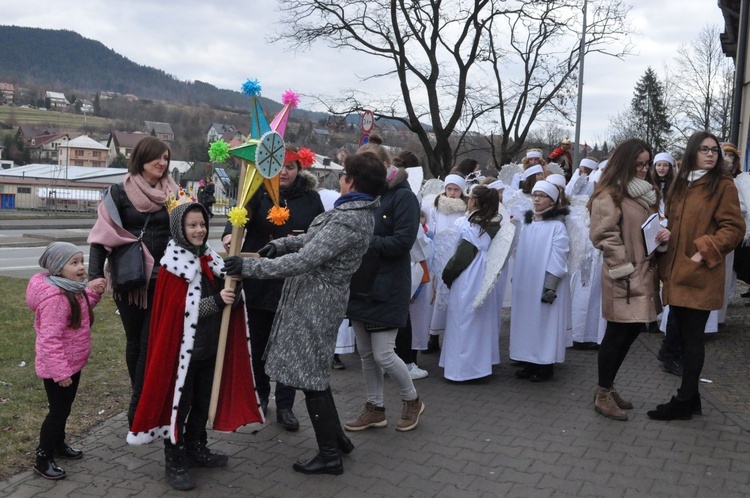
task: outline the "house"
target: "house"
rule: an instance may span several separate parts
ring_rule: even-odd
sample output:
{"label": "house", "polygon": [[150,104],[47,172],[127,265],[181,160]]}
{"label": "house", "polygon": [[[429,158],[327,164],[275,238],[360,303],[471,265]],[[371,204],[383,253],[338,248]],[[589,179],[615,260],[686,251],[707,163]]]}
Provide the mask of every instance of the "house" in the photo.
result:
{"label": "house", "polygon": [[98,167],[106,167],[108,163],[109,148],[85,135],[83,135],[69,141],[66,145],[59,147],[59,151],[58,164],[63,165],[79,166]]}
{"label": "house", "polygon": [[61,133],[59,129],[54,128],[30,125],[21,125],[18,130],[16,138],[23,141],[26,145],[30,145],[32,139],[38,137],[46,135],[51,135]]}
{"label": "house", "polygon": [[246,141],[246,137],[242,133],[238,131],[227,131],[222,134],[220,138],[226,142],[231,146],[229,147],[234,147],[240,145]]}
{"label": "house", "polygon": [[27,143],[27,147],[32,161],[38,163],[43,163],[58,164],[60,148],[66,146],[70,139],[67,133],[58,132],[51,134],[32,137]]}
{"label": "house", "polygon": [[143,138],[149,135],[142,132],[135,132],[133,133],[121,131],[112,131],[107,142],[107,146],[109,149],[109,163],[119,154],[123,155],[125,158],[129,158],[135,145]]}
{"label": "house", "polygon": [[206,137],[208,144],[218,140],[226,132],[237,132],[238,130],[233,125],[220,123],[212,123],[212,124],[207,133]]}
{"label": "house", "polygon": [[312,137],[315,143],[326,145],[330,142],[330,134],[328,130],[319,128],[314,128],[312,131]]}
{"label": "house", "polygon": [[13,84],[8,83],[0,82],[0,103],[4,103],[9,104],[14,101],[14,88]]}
{"label": "house", "polygon": [[144,124],[146,133],[152,134],[163,141],[170,143],[174,141],[174,133],[169,123],[154,122],[150,121],[145,121]]}
{"label": "house", "polygon": [[67,108],[70,104],[66,97],[62,94],[64,93],[47,91],[45,95],[45,100],[49,99],[51,108]]}

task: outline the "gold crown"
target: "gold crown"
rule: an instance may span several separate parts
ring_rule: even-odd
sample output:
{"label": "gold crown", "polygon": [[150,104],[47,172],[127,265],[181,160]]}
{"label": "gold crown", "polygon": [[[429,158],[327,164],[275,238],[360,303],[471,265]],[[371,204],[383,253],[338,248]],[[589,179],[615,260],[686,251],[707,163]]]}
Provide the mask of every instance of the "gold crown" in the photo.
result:
{"label": "gold crown", "polygon": [[185,192],[184,189],[180,188],[177,196],[171,195],[165,199],[165,205],[169,213],[176,207],[180,205],[185,204],[193,203],[197,202],[197,198]]}

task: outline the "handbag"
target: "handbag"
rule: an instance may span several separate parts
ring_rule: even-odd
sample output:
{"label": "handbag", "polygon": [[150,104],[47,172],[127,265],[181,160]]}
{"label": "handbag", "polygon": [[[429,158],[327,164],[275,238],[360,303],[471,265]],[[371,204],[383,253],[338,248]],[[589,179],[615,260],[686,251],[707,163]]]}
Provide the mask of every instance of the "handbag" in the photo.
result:
{"label": "handbag", "polygon": [[151,216],[149,213],[137,241],[114,248],[109,255],[109,262],[112,286],[115,292],[122,293],[126,293],[132,290],[145,286],[147,281],[146,270],[142,243],[142,239]]}

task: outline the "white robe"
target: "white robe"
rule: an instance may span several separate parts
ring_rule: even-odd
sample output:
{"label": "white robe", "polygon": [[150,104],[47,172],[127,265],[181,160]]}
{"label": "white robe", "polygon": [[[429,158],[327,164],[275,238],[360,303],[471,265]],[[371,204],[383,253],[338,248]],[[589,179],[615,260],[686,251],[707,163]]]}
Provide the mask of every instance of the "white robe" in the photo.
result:
{"label": "white robe", "polygon": [[457,230],[455,226],[457,220],[465,217],[465,212],[456,212],[448,214],[440,212],[437,208],[433,208],[430,213],[429,220],[429,230],[433,235],[433,251],[429,266],[432,278],[431,286],[427,290],[432,296],[431,303],[433,307],[430,324],[429,335],[439,335],[444,331],[446,324],[446,319],[448,295],[448,290],[442,280],[442,271],[455,250],[457,238]]}
{"label": "white robe", "polygon": [[492,366],[500,363],[499,341],[500,315],[498,308],[497,286],[489,294],[481,307],[475,311],[473,304],[482,284],[487,261],[487,253],[492,239],[487,233],[480,234],[480,227],[470,223],[465,219],[457,223],[459,230],[459,242],[465,239],[479,250],[469,266],[458,276],[451,286],[447,310],[446,324],[439,365],[445,369],[444,378],[454,381],[463,381],[485,377],[492,374]]}
{"label": "white robe", "polygon": [[[516,361],[522,361],[543,365],[563,362],[568,339],[567,328],[569,315],[570,295],[567,261],[569,250],[569,240],[565,225],[561,220],[545,220],[523,225],[517,250],[513,275],[511,323],[510,332],[510,358]],[[546,271],[561,278],[556,289],[557,298],[552,304],[542,303],[541,299]]]}

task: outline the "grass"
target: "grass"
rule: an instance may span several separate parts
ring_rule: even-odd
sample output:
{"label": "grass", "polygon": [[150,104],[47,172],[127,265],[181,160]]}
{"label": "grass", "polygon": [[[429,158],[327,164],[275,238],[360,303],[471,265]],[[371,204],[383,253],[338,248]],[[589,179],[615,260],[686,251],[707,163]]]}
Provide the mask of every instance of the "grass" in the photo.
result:
{"label": "grass", "polygon": [[[0,322],[2,326],[0,337],[0,480],[31,467],[42,421],[47,413],[46,396],[41,379],[37,377],[34,368],[35,348],[34,315],[24,302],[27,280],[0,276]],[[96,425],[113,416],[126,410],[130,395],[130,384],[124,359],[125,343],[124,332],[112,298],[106,294],[95,310],[96,319],[92,332],[92,352],[87,366],[83,369],[78,392],[67,426],[67,439],[74,446],[75,440]]]}
{"label": "grass", "polygon": [[0,122],[7,123],[11,123],[17,126],[21,124],[36,125],[46,125],[62,129],[82,129],[86,126],[101,129],[109,129],[112,125],[112,121],[106,118],[54,111],[5,106],[0,106]]}

